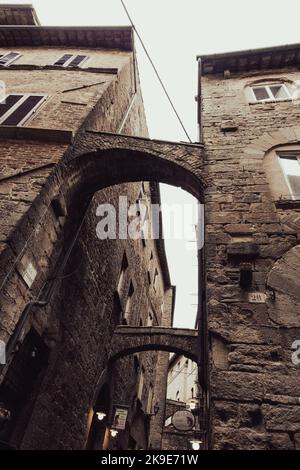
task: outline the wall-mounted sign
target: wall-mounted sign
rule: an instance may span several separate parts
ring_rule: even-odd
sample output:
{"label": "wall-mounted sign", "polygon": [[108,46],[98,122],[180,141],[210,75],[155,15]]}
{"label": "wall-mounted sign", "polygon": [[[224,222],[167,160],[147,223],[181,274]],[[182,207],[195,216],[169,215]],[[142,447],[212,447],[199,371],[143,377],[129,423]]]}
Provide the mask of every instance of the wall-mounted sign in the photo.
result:
{"label": "wall-mounted sign", "polygon": [[29,288],[31,287],[37,275],[37,270],[31,261],[27,256],[28,255],[24,255],[21,260],[19,264],[18,269],[23,279]]}
{"label": "wall-mounted sign", "polygon": [[266,294],[261,292],[252,292],[248,294],[248,301],[251,303],[265,303],[266,301]]}
{"label": "wall-mounted sign", "polygon": [[179,410],[174,413],[172,417],[172,423],[175,428],[179,431],[188,431],[192,429],[193,429],[195,423],[195,419],[193,414],[190,411],[186,410]]}
{"label": "wall-mounted sign", "polygon": [[120,430],[124,430],[126,426],[127,417],[128,413],[128,407],[116,405],[114,409],[114,414],[113,421],[111,427],[114,429]]}

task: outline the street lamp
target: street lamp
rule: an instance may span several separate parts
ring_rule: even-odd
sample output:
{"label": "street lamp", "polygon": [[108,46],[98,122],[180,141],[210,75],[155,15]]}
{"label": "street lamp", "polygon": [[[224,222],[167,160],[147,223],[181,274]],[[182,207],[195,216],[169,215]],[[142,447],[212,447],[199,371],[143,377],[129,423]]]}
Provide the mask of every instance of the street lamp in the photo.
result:
{"label": "street lamp", "polygon": [[192,447],[192,449],[196,451],[200,449],[200,445],[201,445],[203,441],[201,440],[191,440],[189,441]]}
{"label": "street lamp", "polygon": [[114,429],[110,429],[110,433],[113,438],[117,436],[118,434],[118,430]]}
{"label": "street lamp", "polygon": [[191,398],[187,403],[187,408],[190,410],[196,410],[199,406],[199,400],[195,398]]}
{"label": "street lamp", "polygon": [[97,417],[99,421],[101,421],[106,417],[106,413],[102,412],[96,412]]}

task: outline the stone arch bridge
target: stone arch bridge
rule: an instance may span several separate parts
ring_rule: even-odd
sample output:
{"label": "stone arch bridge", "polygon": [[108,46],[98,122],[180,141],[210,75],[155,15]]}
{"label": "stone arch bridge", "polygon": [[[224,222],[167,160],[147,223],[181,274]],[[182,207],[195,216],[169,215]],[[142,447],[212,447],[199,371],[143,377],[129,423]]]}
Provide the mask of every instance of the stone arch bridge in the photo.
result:
{"label": "stone arch bridge", "polygon": [[64,184],[60,185],[68,204],[79,190],[81,197],[88,196],[105,187],[123,183],[142,181],[155,181],[181,187],[196,197],[199,201],[203,202],[204,192],[206,185],[206,177],[204,173],[204,152],[202,144],[176,143],[93,131],[86,131],[76,140],[61,162],[57,167],[57,175]]}
{"label": "stone arch bridge", "polygon": [[136,352],[150,350],[159,350],[177,353],[186,357],[199,364],[199,338],[197,330],[166,327],[144,327],[118,326],[114,333],[109,363],[111,363],[122,357]]}

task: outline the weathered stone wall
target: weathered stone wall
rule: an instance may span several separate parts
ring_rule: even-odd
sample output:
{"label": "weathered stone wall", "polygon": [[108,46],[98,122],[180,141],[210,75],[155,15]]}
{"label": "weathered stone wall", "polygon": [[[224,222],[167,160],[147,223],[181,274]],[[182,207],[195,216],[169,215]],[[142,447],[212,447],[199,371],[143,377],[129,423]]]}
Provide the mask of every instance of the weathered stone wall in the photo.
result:
{"label": "weathered stone wall", "polygon": [[[295,307],[299,305],[300,286],[296,268],[292,268],[294,248],[299,242],[299,204],[285,209],[274,204],[263,163],[265,153],[274,146],[300,143],[299,123],[300,107],[297,102],[287,101],[283,102],[248,104],[245,86],[258,79],[300,80],[300,71],[293,69],[232,74],[229,80],[220,75],[203,77],[203,114],[204,136],[209,184],[206,193],[206,247],[207,297],[210,349],[211,415],[212,445],[214,449],[282,449],[299,448],[300,417],[299,412],[299,366],[292,364],[292,342],[300,338],[300,328],[299,315],[295,315]],[[239,282],[241,263],[248,263],[252,272],[252,284],[243,289]],[[249,298],[250,292],[259,292],[264,295],[254,303]],[[273,277],[272,270],[279,268]],[[287,285],[291,286],[283,295]]]}
{"label": "weathered stone wall", "polygon": [[[40,168],[28,173],[13,176],[15,172],[24,172],[34,167],[59,162],[68,145],[44,143],[37,138],[33,141],[0,141],[3,148],[3,176],[13,177],[1,183],[1,212],[7,216],[1,220],[1,281],[5,283],[1,299],[1,336],[6,342],[13,332],[27,303],[32,299],[47,300],[46,305],[31,307],[23,335],[33,326],[41,335],[51,351],[41,388],[32,400],[30,421],[24,439],[15,443],[25,448],[53,448],[78,449],[83,447],[87,439],[90,410],[94,403],[96,386],[108,359],[112,335],[124,312],[130,281],[134,284],[135,299],[130,321],[134,325],[147,322],[149,307],[155,313],[154,324],[160,324],[165,285],[155,242],[148,240],[145,247],[142,241],[112,240],[99,240],[96,235],[96,207],[103,202],[117,205],[119,195],[126,195],[131,204],[139,198],[142,183],[124,184],[99,191],[93,198],[83,221],[74,212],[72,217],[62,213],[58,214],[50,201],[61,183],[58,179],[51,187],[47,180],[52,167]],[[26,50],[17,67],[4,70],[2,79],[6,82],[8,92],[47,93],[50,97],[25,125],[33,128],[78,130],[83,125],[91,129],[117,132],[130,104],[134,89],[132,54],[106,51],[82,51],[94,56],[91,67],[118,68],[120,73],[113,72],[107,73],[60,69],[37,69],[68,50],[45,49]],[[136,395],[136,374],[132,358],[127,358],[115,365],[115,395],[111,398],[114,402],[133,405]],[[137,95],[122,132],[143,136],[148,134],[140,91]],[[145,378],[142,403],[145,408],[150,383],[155,386],[155,365],[157,352],[140,353],[138,360],[145,370]],[[38,275],[30,289],[16,268],[18,261],[26,267],[30,261]],[[128,265],[123,291],[117,301],[116,291],[123,255],[126,250]],[[156,292],[152,284],[155,267],[160,272]],[[147,182],[143,187],[150,198],[150,188]],[[86,88],[68,92],[64,90],[82,86]],[[74,245],[72,241],[80,225],[80,231]],[[152,279],[149,284],[147,271]],[[1,378],[5,379],[6,367]],[[88,85],[104,81],[99,85]]]}
{"label": "weathered stone wall", "polygon": [[[68,50],[57,48],[17,49],[23,56],[17,60],[18,68],[11,67],[1,69],[1,79],[5,85],[7,93],[39,93],[47,95],[47,99],[33,116],[26,121],[25,126],[34,128],[77,131],[87,117],[89,113],[93,112],[93,124],[96,129],[108,131],[116,130],[121,123],[130,101],[130,97],[134,91],[134,84],[132,60],[129,53],[112,51],[84,49],[80,51],[92,57],[83,66],[91,65],[97,68],[110,68],[111,72],[105,73],[76,70],[71,70],[60,67],[53,69],[40,69],[53,61]],[[7,140],[5,135],[0,139],[1,151],[1,213],[6,214],[15,205],[13,201],[19,202],[17,213],[11,216],[20,218],[38,194],[40,186],[51,172],[51,167],[42,168],[39,172],[38,167],[47,164],[56,163],[62,158],[67,146],[57,143],[50,144],[36,137],[36,141]],[[1,243],[5,243],[9,233],[15,226],[16,219],[11,222],[4,217],[0,224],[0,230],[5,230],[1,238]],[[134,122],[140,135],[147,135],[147,131],[144,114],[140,113]],[[14,175],[34,168],[37,168],[26,176],[18,175],[12,179]],[[7,181],[2,181],[3,178],[12,177]],[[25,68],[30,66],[30,70]]]}

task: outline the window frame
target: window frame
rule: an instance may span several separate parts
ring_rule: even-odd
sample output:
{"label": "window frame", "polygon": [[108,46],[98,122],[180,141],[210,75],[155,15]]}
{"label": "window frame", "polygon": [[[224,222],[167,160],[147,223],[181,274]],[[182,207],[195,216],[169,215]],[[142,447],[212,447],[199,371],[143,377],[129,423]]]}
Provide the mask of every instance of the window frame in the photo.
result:
{"label": "window frame", "polygon": [[276,152],[280,167],[281,170],[286,184],[290,194],[291,200],[295,201],[300,200],[300,193],[298,196],[294,194],[287,175],[283,165],[282,162],[283,159],[292,159],[297,160],[297,161],[299,165],[299,173],[300,171],[300,149],[299,151],[295,150],[297,151],[280,151]]}
{"label": "window frame", "polygon": [[152,310],[149,310],[148,312],[147,321],[147,325],[145,326],[149,327],[152,327],[154,322],[154,314]]}
{"label": "window frame", "polygon": [[0,62],[0,67],[6,67],[8,66],[15,61],[21,57],[22,55],[23,54],[12,51],[10,51],[6,53],[2,55],[1,55],[0,59],[2,59],[6,57],[8,55],[12,53],[17,54],[17,56],[11,59],[4,64],[1,64]]}
{"label": "window frame", "polygon": [[145,383],[145,370],[143,366],[141,366],[138,379],[137,390],[137,397],[142,403],[144,387]]}
{"label": "window frame", "polygon": [[129,267],[129,265],[127,255],[125,251],[124,251],[122,259],[121,265],[117,282],[116,286],[116,290],[118,294],[119,298],[121,298],[125,286],[126,276],[127,271]]}
{"label": "window frame", "polygon": [[[250,87],[252,95],[252,102],[257,103],[272,102],[292,100],[292,97],[289,89],[285,83],[279,82],[270,82],[268,83],[259,83],[250,85]],[[280,98],[278,99],[273,96],[271,90],[269,88],[273,86],[282,86],[287,96],[286,98]],[[269,98],[264,99],[260,100],[256,98],[254,91],[254,89],[258,89],[256,88],[265,88],[269,97]]]}
{"label": "window frame", "polygon": [[56,62],[57,62],[66,54],[63,54],[52,63],[53,66],[58,67],[69,68],[67,67],[73,68],[77,67],[81,67],[83,63],[84,63],[91,57],[87,55],[86,54],[85,57],[78,65],[74,66],[70,66],[70,63],[79,55],[83,55],[85,54],[72,54],[70,58],[66,60],[66,62],[65,63],[61,65],[57,65]]}
{"label": "window frame", "polygon": [[153,406],[154,392],[154,388],[152,383],[149,384],[148,392],[146,408],[146,413],[151,415]]}
{"label": "window frame", "polygon": [[135,289],[134,291],[134,286],[132,281],[130,281],[129,286],[127,297],[125,305],[123,320],[125,320],[127,324],[130,319],[132,314],[133,300]]}
{"label": "window frame", "polygon": [[159,272],[156,266],[154,273],[153,280],[153,288],[156,293],[158,289]]}
{"label": "window frame", "polygon": [[5,100],[8,96],[14,95],[18,96],[22,96],[22,98],[15,103],[4,115],[0,117],[0,126],[4,125],[6,124],[2,124],[13,112],[17,110],[19,106],[25,102],[30,96],[41,96],[42,98],[24,117],[16,126],[17,127],[22,127],[22,126],[35,112],[47,99],[48,95],[41,93],[9,93],[9,94],[5,96],[1,101],[0,99],[0,103]]}

